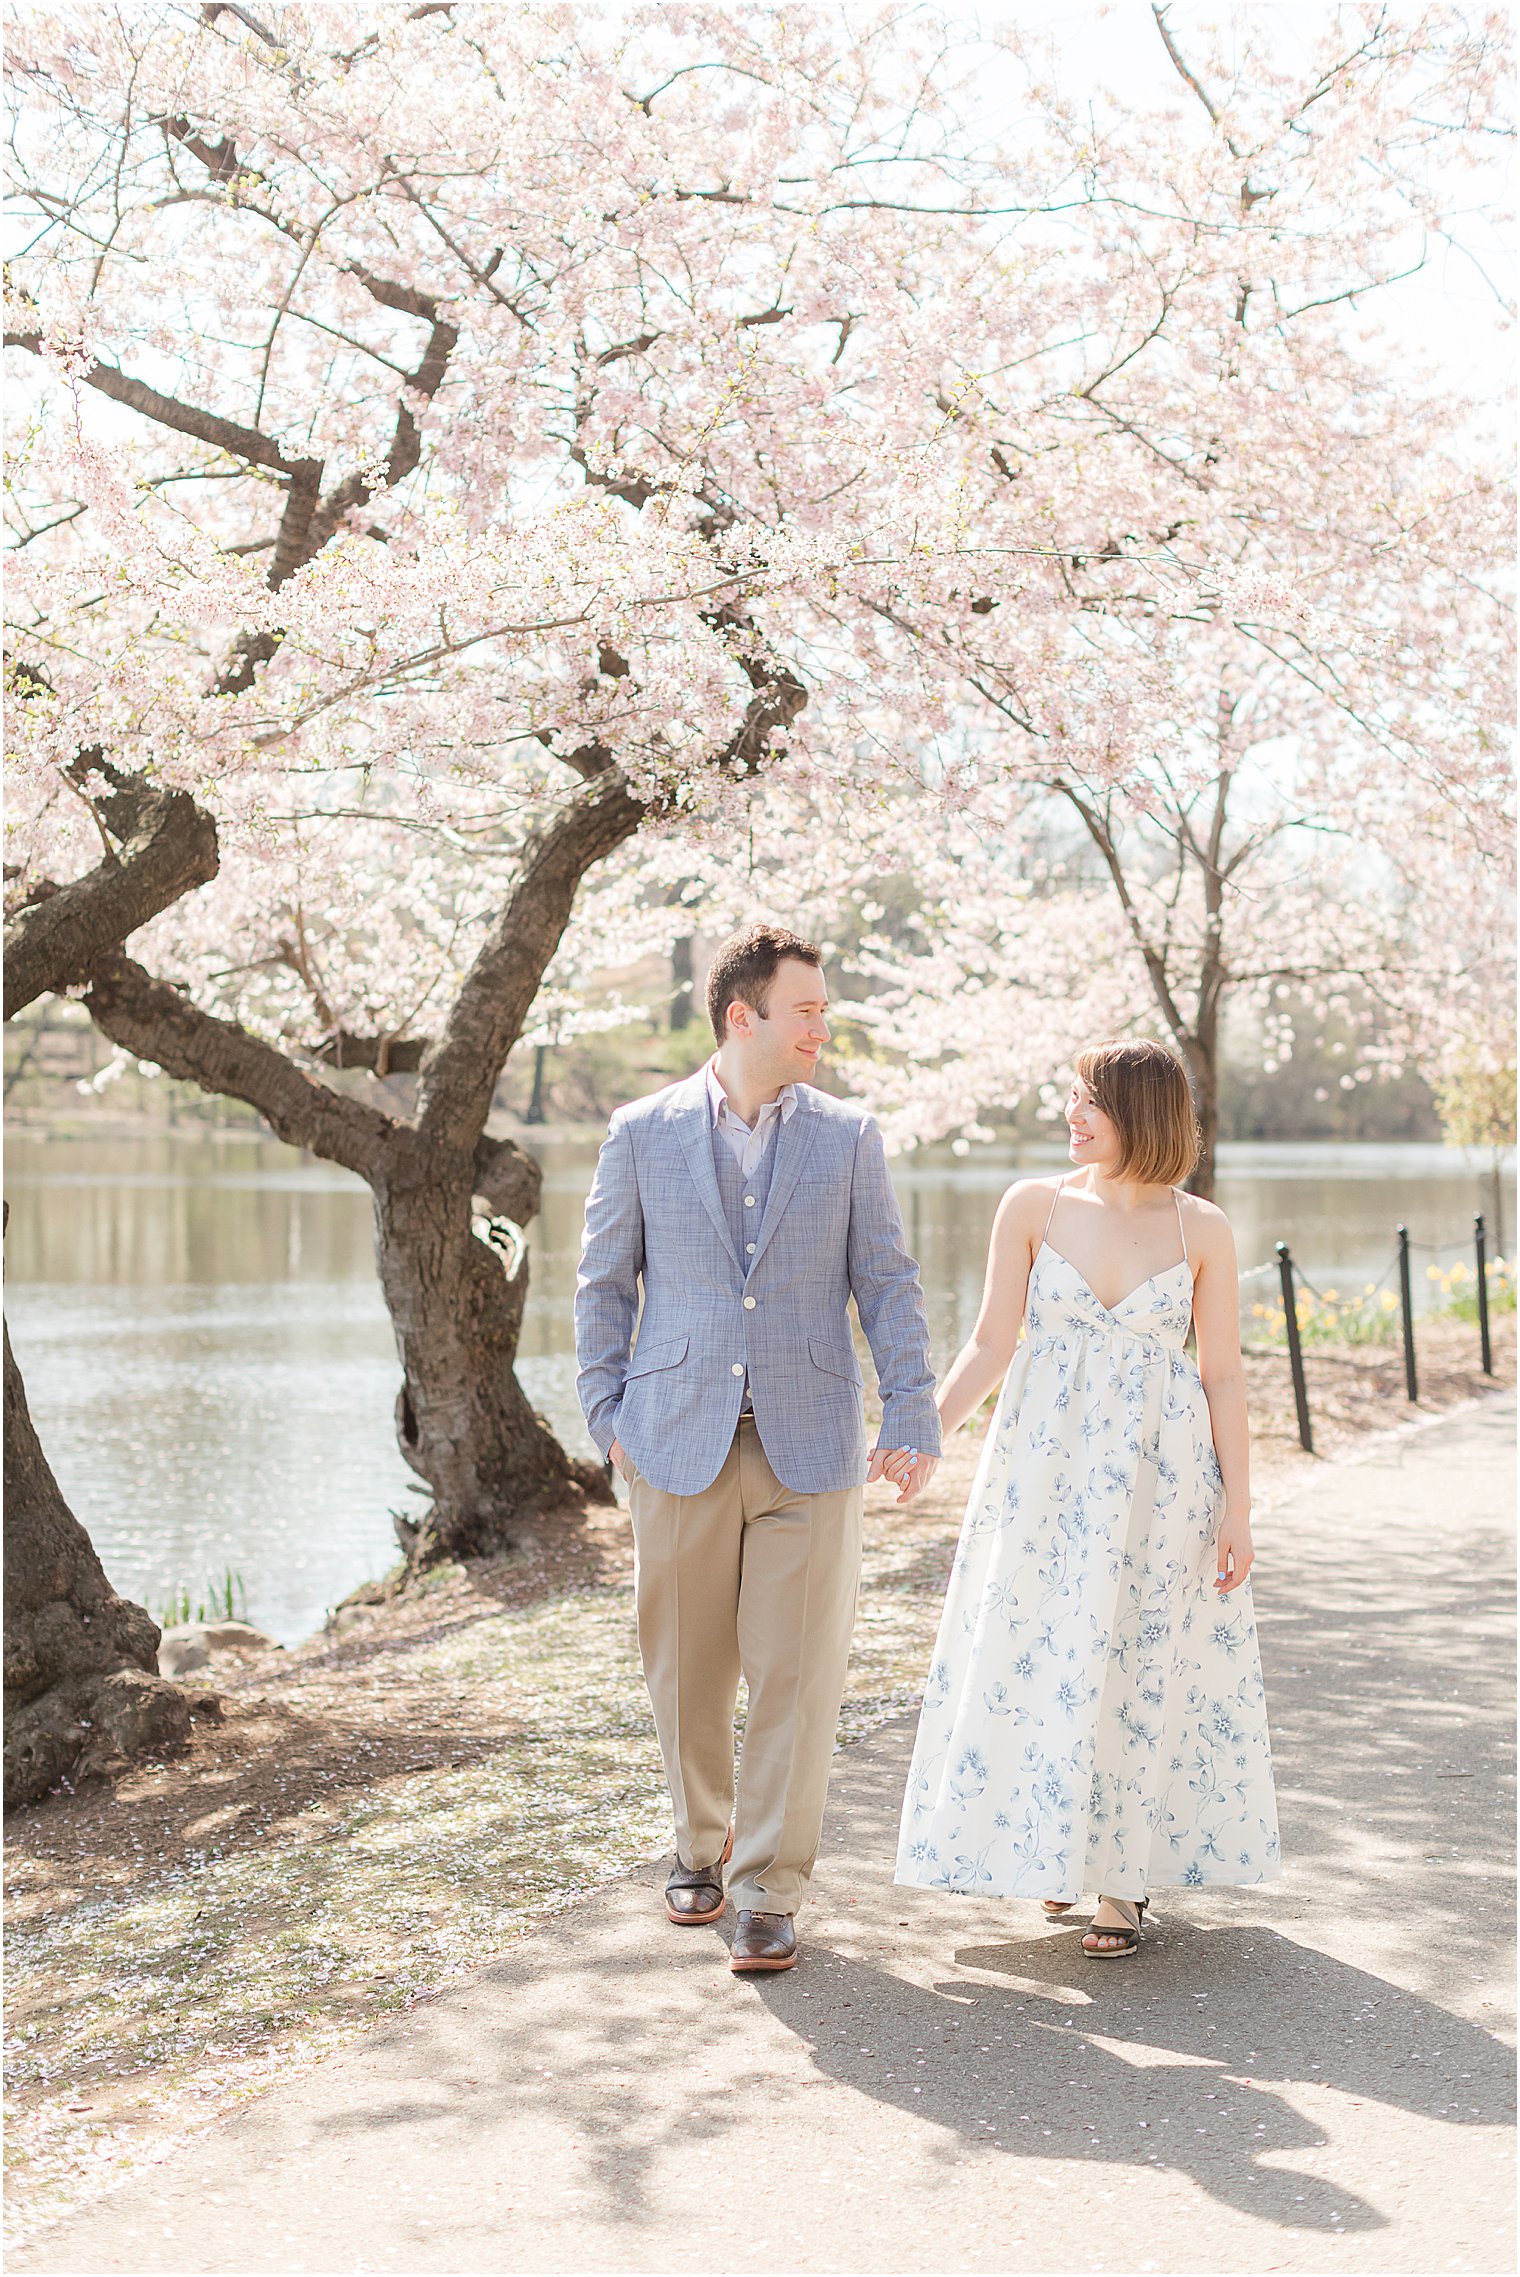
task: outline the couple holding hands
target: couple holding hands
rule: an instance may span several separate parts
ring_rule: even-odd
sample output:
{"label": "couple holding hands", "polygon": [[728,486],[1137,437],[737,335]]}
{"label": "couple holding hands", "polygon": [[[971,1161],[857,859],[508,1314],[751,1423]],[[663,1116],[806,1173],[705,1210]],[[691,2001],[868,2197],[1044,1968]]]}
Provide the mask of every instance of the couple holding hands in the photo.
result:
{"label": "couple holding hands", "polygon": [[[863,1483],[888,1482],[905,1503],[925,1489],[948,1434],[1000,1389],[966,1511],[925,1693],[902,1821],[896,1879],[925,1889],[1039,1899],[1052,1916],[1097,1896],[1082,1950],[1094,1960],[1133,1954],[1153,1887],[1266,1881],[1278,1872],[1278,1839],[1263,1687],[1250,1596],[1248,1449],[1234,1245],[1223,1213],[1181,1190],[1199,1143],[1185,1071],[1165,1047],[1144,1041],[1081,1053],[1066,1107],[1072,1171],[1014,1184],[999,1204],[976,1328],[935,1395],[924,1306],[875,1122],[811,1084],[830,1030],[820,952],[784,929],[756,924],[718,949],[706,986],[717,1051],[699,1073],[614,1114],[589,1197],[575,1307],[580,1399],[592,1437],[630,1487],[639,1641],[674,1811],[677,1855],[664,1898],[670,1922],[694,1926],[738,1908],[729,1964],[737,1974],[790,1969],[798,1957],[794,1925],[819,1843],[860,1577]],[[847,1315],[852,1296],[877,1372],[883,1416],[876,1449],[865,1453],[861,1376]],[[734,1715],[741,1673],[749,1699],[736,1783]]]}

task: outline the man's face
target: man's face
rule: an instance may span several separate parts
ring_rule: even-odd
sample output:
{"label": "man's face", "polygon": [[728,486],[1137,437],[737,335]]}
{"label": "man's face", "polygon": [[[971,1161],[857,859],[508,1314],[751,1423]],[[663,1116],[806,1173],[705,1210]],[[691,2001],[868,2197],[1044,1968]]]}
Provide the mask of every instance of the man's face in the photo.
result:
{"label": "man's face", "polygon": [[813,1079],[830,1033],[826,1018],[828,999],[822,970],[799,959],[783,958],[765,995],[764,1015],[737,1001],[729,1008],[729,1034],[741,1043],[750,1073],[777,1085]]}

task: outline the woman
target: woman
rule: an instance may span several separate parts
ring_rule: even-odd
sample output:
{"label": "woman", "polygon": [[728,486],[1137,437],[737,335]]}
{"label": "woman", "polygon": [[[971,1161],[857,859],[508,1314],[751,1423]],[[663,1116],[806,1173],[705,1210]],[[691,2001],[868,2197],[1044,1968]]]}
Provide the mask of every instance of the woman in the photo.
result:
{"label": "woman", "polygon": [[[1065,1109],[1074,1174],[1016,1183],[998,1207],[978,1323],[937,1396],[946,1435],[970,1418],[1006,1373],[965,1518],[925,1697],[901,1826],[898,1882],[981,1894],[1038,1897],[1057,1916],[1090,1890],[1101,1896],[1082,1948],[1094,1960],[1134,1953],[1149,1892],[1158,1885],[1263,1882],[1280,1870],[1264,1693],[1250,1597],[1248,1446],[1233,1236],[1220,1210],[1178,1189],[1197,1161],[1199,1132],[1183,1067],[1163,1045],[1147,1040],[1083,1052]],[[1191,1322],[1197,1333],[1197,1368],[1184,1350]]]}

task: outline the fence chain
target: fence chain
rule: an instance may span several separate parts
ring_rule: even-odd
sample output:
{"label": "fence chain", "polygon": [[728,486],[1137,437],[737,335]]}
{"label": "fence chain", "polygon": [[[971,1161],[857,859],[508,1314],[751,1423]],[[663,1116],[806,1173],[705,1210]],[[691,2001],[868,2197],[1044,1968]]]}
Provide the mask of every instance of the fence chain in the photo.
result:
{"label": "fence chain", "polygon": [[[1345,1303],[1351,1300],[1347,1295],[1330,1296],[1308,1277],[1295,1258],[1293,1264],[1295,1284],[1311,1293],[1322,1303]],[[1353,1293],[1358,1300],[1378,1295],[1396,1273],[1398,1268],[1398,1257],[1396,1251],[1379,1279],[1370,1287]],[[1274,1264],[1254,1267],[1239,1276],[1241,1286],[1256,1279],[1268,1277],[1277,1278],[1280,1269]]]}
{"label": "fence chain", "polygon": [[[1313,1452],[1307,1385],[1302,1362],[1296,1304],[1300,1288],[1324,1305],[1363,1306],[1382,1293],[1396,1275],[1399,1279],[1407,1396],[1411,1403],[1417,1402],[1412,1294],[1407,1284],[1407,1266],[1412,1252],[1439,1259],[1450,1257],[1466,1264],[1467,1244],[1416,1242],[1400,1227],[1401,1244],[1377,1281],[1360,1291],[1331,1295],[1314,1283],[1286,1253],[1275,1264],[1260,1264],[1239,1274],[1240,1286],[1290,1272],[1294,1318],[1284,1317],[1287,1353],[1293,1380],[1300,1441],[1306,1452]],[[1479,1264],[1476,1284],[1483,1369],[1492,1375],[1482,1218],[1475,1219],[1478,1235]],[[1246,1349],[1262,1352],[1283,1348],[1271,1345],[1246,1345]]]}
{"label": "fence chain", "polygon": [[[1295,1260],[1294,1269],[1296,1282],[1311,1293],[1323,1304],[1333,1303],[1344,1304],[1351,1300],[1345,1295],[1331,1296],[1321,1289],[1304,1273]],[[1369,1289],[1353,1293],[1357,1301],[1379,1294],[1398,1269],[1398,1256],[1396,1252],[1379,1280]]]}

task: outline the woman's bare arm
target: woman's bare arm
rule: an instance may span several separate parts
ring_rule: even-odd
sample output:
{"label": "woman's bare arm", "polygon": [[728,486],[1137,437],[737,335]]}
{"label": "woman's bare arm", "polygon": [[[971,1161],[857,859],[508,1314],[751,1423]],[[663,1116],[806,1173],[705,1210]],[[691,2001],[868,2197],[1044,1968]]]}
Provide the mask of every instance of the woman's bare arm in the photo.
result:
{"label": "woman's bare arm", "polygon": [[1209,1409],[1213,1441],[1224,1485],[1224,1512],[1218,1539],[1218,1587],[1227,1594],[1245,1580],[1254,1556],[1250,1525],[1249,1441],[1244,1372],[1240,1351],[1238,1273],[1235,1246],[1229,1222],[1215,1207],[1195,1201],[1188,1204],[1190,1247],[1197,1260],[1193,1306],[1199,1370]]}
{"label": "woman's bare arm", "polygon": [[1049,1186],[1024,1180],[1007,1190],[998,1208],[991,1234],[983,1296],[972,1334],[950,1369],[937,1395],[943,1433],[947,1435],[962,1425],[1001,1381],[1013,1359],[1024,1314],[1029,1276],[1051,1198]]}

